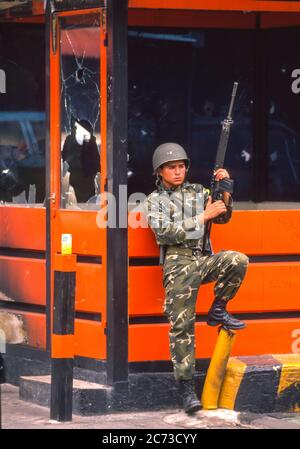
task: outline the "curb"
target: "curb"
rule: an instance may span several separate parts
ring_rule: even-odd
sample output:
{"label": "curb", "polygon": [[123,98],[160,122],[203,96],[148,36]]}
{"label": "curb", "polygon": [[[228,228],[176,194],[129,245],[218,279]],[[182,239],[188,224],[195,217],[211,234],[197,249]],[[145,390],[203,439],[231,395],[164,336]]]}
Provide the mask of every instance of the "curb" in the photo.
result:
{"label": "curb", "polygon": [[274,355],[269,355],[242,357],[231,357],[228,362],[227,368],[219,399],[219,407],[237,411],[245,411],[258,413],[281,412],[300,412],[300,354],[278,354]]}

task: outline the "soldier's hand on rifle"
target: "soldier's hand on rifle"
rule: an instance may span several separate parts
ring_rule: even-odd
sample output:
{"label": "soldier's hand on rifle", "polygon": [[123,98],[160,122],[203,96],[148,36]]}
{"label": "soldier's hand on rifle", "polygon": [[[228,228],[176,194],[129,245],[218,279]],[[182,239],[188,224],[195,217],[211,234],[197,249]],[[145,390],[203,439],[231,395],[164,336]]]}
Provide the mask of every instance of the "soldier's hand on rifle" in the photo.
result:
{"label": "soldier's hand on rifle", "polygon": [[[223,168],[222,168],[215,170],[214,174],[216,181],[219,181],[226,178],[230,179],[230,176],[227,170]],[[223,195],[223,200],[226,205],[230,204],[230,195],[228,192],[224,192]]]}
{"label": "soldier's hand on rifle", "polygon": [[219,181],[225,178],[230,178],[229,174],[227,170],[223,168],[221,168],[217,169],[214,173],[214,174],[216,181]]}
{"label": "soldier's hand on rifle", "polygon": [[205,223],[209,220],[213,219],[218,216],[226,212],[227,210],[226,206],[222,200],[218,200],[214,202],[212,202],[212,198],[213,197],[209,196],[204,213],[204,223]]}

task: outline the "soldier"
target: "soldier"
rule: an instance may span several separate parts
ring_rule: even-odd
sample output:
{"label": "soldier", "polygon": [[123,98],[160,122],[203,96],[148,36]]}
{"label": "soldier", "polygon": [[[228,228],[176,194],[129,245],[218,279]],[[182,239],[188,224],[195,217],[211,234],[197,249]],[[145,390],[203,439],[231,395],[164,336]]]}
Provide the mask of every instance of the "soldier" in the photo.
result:
{"label": "soldier", "polygon": [[[158,245],[164,248],[163,283],[165,290],[165,300],[164,309],[170,324],[170,350],[175,376],[185,412],[193,413],[201,408],[201,404],[196,395],[194,381],[195,364],[194,331],[196,299],[200,285],[210,282],[215,282],[214,292],[215,299],[208,313],[207,324],[211,326],[224,325],[229,329],[241,329],[245,327],[245,323],[233,317],[226,309],[227,302],[234,297],[240,286],[245,275],[249,260],[244,254],[233,251],[221,251],[215,254],[211,254],[209,241],[203,249],[203,233],[205,223],[209,220],[219,224],[225,224],[230,220],[232,212],[232,199],[230,193],[224,192],[222,200],[213,202],[208,190],[200,184],[190,184],[185,178],[191,163],[184,149],[176,143],[166,143],[157,147],[153,155],[153,170],[157,177],[157,189],[146,198],[145,207],[148,223],[155,234]],[[216,181],[230,177],[226,169],[218,169],[215,173]],[[191,214],[182,215],[182,209],[189,209]]]}

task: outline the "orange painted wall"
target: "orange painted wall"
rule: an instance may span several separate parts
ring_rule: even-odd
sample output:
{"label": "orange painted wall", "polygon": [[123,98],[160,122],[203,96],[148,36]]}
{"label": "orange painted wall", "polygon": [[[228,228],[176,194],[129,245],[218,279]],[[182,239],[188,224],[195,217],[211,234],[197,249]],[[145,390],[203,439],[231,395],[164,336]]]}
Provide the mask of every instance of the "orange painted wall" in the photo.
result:
{"label": "orange painted wall", "polygon": [[[279,262],[277,263],[256,263],[250,264],[246,277],[239,291],[233,300],[230,301],[228,310],[238,313],[284,311],[300,311],[299,295],[297,293],[300,289],[300,262]],[[129,312],[130,316],[157,315],[163,314],[164,292],[162,284],[162,268],[155,266],[148,267],[129,267]],[[214,297],[213,292],[213,283],[202,286],[199,291],[197,303],[196,312],[202,314],[206,314],[209,309]]]}
{"label": "orange painted wall", "polygon": [[300,11],[300,2],[288,1],[270,1],[248,0],[170,0],[129,0],[129,8],[142,8],[165,9],[201,10],[206,10],[235,11],[239,10],[244,11],[282,11],[295,12]]}
{"label": "orange painted wall", "polygon": [[[93,322],[81,319],[75,319],[75,330],[74,341],[75,355],[79,356],[95,358],[96,359],[104,359],[106,350],[105,343],[105,339],[103,325],[98,322]],[[26,337],[26,341],[25,343],[32,347],[45,350],[46,348],[46,315],[41,313],[25,312],[14,309],[1,309],[7,312],[16,314],[21,317]]]}
{"label": "orange painted wall", "polygon": [[[250,211],[235,211],[231,220],[227,225],[214,225],[212,229],[212,240],[215,253],[223,248],[226,249],[232,249],[243,252],[249,255],[278,254],[300,254],[300,210],[262,210],[256,211],[252,210]],[[158,257],[158,249],[156,245],[154,235],[149,228],[143,228],[133,229],[129,228],[129,257]]]}
{"label": "orange painted wall", "polygon": [[[300,352],[300,322],[296,319],[271,319],[269,320],[260,320],[246,321],[247,325],[246,329],[239,333],[233,348],[232,355],[252,355],[282,353]],[[129,331],[129,361],[134,362],[149,360],[170,360],[168,336],[168,324],[141,324],[139,325],[131,325]],[[196,358],[210,358],[213,352],[217,336],[217,329],[207,326],[206,323],[196,323],[195,329],[196,343]],[[137,340],[141,344],[134,344]]]}
{"label": "orange painted wall", "polygon": [[[295,210],[269,211],[234,211],[232,219],[227,225],[214,225],[212,235],[214,252],[224,249],[231,249],[243,252],[251,256],[300,254],[300,210]],[[229,303],[228,310],[234,313],[259,313],[300,311],[299,293],[300,283],[300,262],[259,262],[250,264],[245,280],[235,298]],[[292,332],[300,328],[300,319],[282,319],[249,320],[245,331],[241,332],[234,349],[234,355],[245,355],[269,353],[291,352]],[[162,284],[162,268],[158,266],[129,266],[129,314],[134,317],[143,316],[163,316],[164,290]],[[169,360],[168,339],[168,324],[143,324],[130,326],[129,352],[131,361],[154,360]],[[137,258],[158,257],[158,251],[153,233],[149,228],[129,229],[129,256]],[[197,357],[211,357],[216,336],[216,330],[210,328],[204,323],[196,323]],[[213,300],[213,284],[201,286],[198,296],[196,312],[203,315],[207,313]]]}
{"label": "orange painted wall", "polygon": [[34,304],[39,305],[46,305],[46,271],[45,260],[42,260],[26,258],[10,257],[0,256],[0,299],[8,298],[7,300]]}
{"label": "orange painted wall", "polygon": [[19,206],[10,206],[0,205],[0,221],[1,225],[0,234],[0,247],[18,248],[34,250],[45,250],[46,244],[46,212],[44,208],[26,208]]}

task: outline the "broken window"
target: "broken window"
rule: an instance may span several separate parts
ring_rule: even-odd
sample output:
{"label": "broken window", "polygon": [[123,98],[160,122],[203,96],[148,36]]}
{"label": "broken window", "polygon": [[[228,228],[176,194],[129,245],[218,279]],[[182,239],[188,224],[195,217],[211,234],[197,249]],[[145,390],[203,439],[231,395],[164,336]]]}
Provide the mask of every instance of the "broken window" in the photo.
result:
{"label": "broken window", "polygon": [[[45,53],[44,42],[45,30],[44,26],[36,25],[2,24],[0,35],[0,69],[5,75],[5,91],[1,93],[0,130],[0,201],[12,204],[26,204],[43,206],[45,198],[45,66]],[[34,54],[34,59],[30,56]]]}
{"label": "broken window", "polygon": [[97,200],[100,193],[100,148],[101,142],[100,129],[100,14],[93,14],[63,18],[61,24],[60,42],[61,48],[61,164],[61,207],[71,209],[97,209]]}

